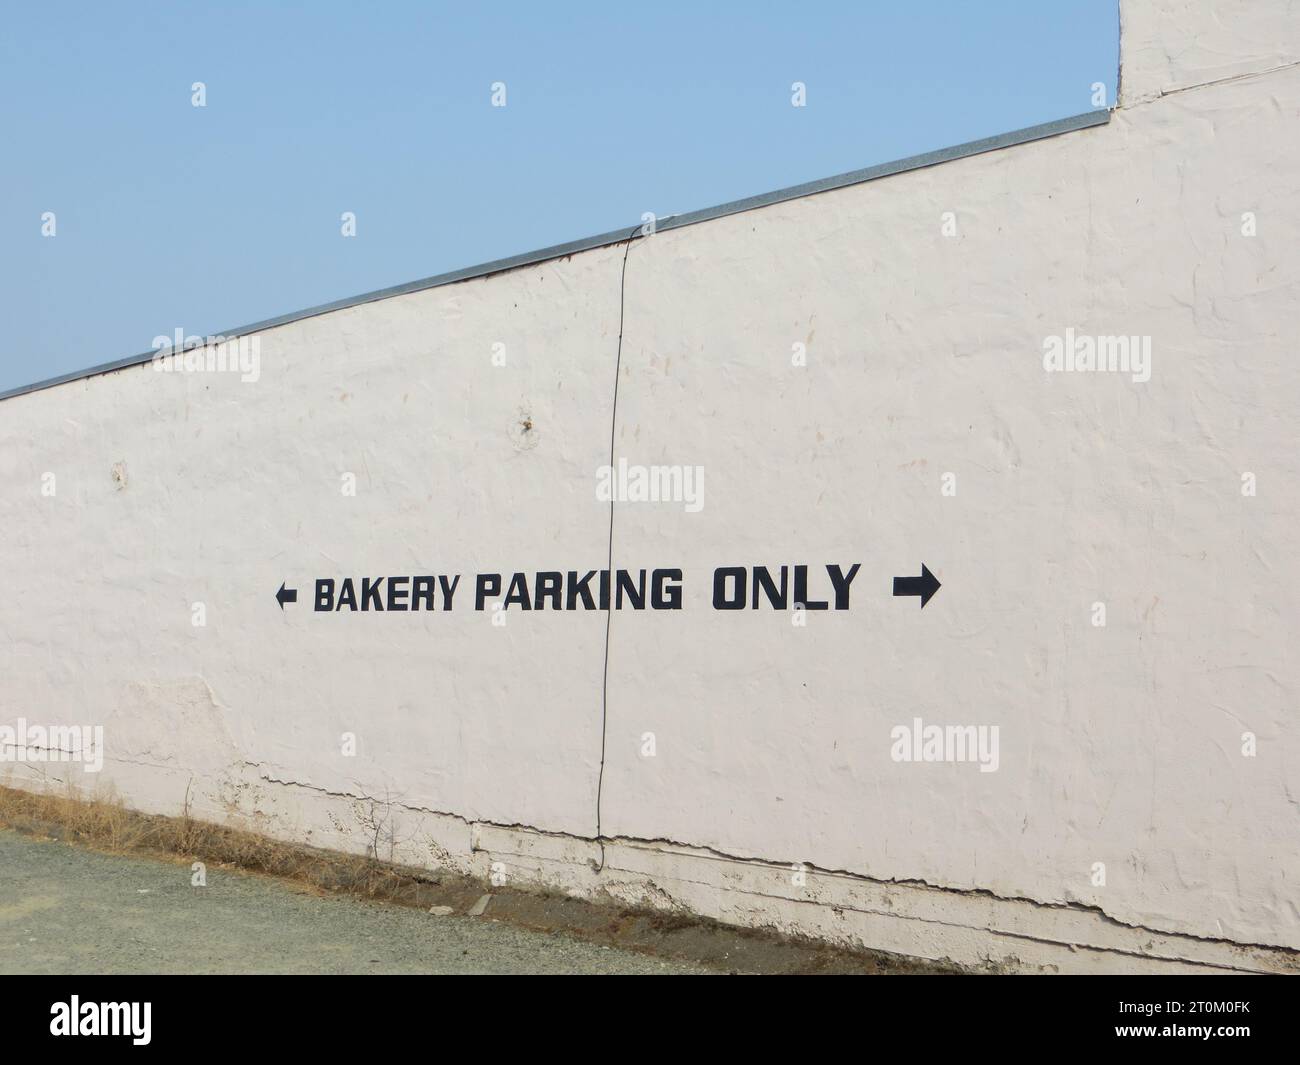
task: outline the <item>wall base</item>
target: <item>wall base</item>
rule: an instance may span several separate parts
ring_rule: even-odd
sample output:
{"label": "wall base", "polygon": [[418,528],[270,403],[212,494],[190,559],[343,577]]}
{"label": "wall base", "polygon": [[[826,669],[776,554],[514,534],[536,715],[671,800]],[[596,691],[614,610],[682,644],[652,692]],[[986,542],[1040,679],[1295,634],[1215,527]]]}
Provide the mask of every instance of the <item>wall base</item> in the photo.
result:
{"label": "wall base", "polygon": [[247,764],[217,778],[201,779],[172,767],[131,765],[126,776],[109,765],[97,778],[58,763],[7,766],[0,784],[36,793],[73,791],[84,798],[108,792],[129,795],[128,805],[141,812],[174,816],[183,813],[287,842],[376,857],[413,868],[448,870],[496,884],[549,890],[584,899],[714,919],[733,926],[768,930],[851,949],[870,949],[987,972],[1062,973],[1300,973],[1300,955],[1290,950],[1161,932],[1122,924],[1094,909],[961,891],[737,857],[670,841],[615,838],[603,842],[521,826],[504,826],[411,807],[391,798],[339,794],[275,778]]}

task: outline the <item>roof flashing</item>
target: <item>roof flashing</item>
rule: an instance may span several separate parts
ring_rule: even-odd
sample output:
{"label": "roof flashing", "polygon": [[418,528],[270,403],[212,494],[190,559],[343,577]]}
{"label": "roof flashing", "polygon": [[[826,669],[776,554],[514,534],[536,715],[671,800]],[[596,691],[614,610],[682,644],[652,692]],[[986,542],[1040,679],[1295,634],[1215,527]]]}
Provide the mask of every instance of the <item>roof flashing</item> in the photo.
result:
{"label": "roof flashing", "polygon": [[[1110,110],[1098,110],[926,153],[876,165],[682,214],[655,219],[655,231],[662,232],[981,154],[1108,123]],[[331,312],[532,265],[633,239],[642,227],[636,225],[440,274],[210,334],[230,340]],[[156,354],[153,350],[0,392],[1,400],[151,362]]]}

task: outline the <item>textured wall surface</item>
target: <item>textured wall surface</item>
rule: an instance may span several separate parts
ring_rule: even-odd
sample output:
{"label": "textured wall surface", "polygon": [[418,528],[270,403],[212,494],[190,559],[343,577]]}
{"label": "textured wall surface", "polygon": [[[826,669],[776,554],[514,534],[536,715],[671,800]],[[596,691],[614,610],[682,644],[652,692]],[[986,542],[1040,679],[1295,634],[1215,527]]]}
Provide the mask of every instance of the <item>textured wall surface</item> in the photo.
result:
{"label": "textured wall surface", "polygon": [[1121,0],[1121,44],[1123,55],[1122,102],[1126,105],[1223,80],[1250,75],[1300,63],[1300,4],[1293,0],[1217,0],[1212,4],[1199,0]]}
{"label": "textured wall surface", "polygon": [[[603,890],[590,870],[599,786],[602,835],[629,841],[613,892],[722,862],[808,863],[813,886],[714,884],[707,900],[682,887],[681,905],[761,923],[769,898],[782,926],[829,935],[816,871],[866,885],[904,881],[925,894],[916,920],[971,930],[1158,955],[1148,932],[1300,950],[1300,739],[1300,612],[1297,322],[1300,318],[1300,69],[1285,64],[1300,37],[1296,4],[1251,4],[1219,21],[1174,2],[1124,5],[1123,102],[1107,125],[712,221],[518,270],[322,315],[261,333],[261,379],[132,368],[0,403],[0,718],[104,724],[108,778],[133,805],[175,813],[186,793],[205,816],[246,818],[279,835],[359,848],[381,835],[404,861],[467,861],[507,826],[573,837],[564,850],[503,862],[531,879]],[[608,460],[620,320],[624,324],[613,453],[631,463],[703,466],[705,505],[615,503],[613,566],[683,569],[681,611],[615,611],[608,628],[602,611],[474,611],[474,574],[601,569],[610,549],[610,506],[596,496],[596,469]],[[826,564],[859,565],[847,611],[715,611],[713,569],[803,564],[827,599]],[[314,577],[461,574],[451,612],[320,613],[311,609]],[[999,767],[894,761],[890,731],[918,717],[928,724],[999,726]],[[1065,333],[1150,337],[1151,375],[1045,372],[1044,338]],[[869,917],[848,938],[909,952],[992,958],[995,950],[950,939],[937,948]],[[891,581],[926,563],[944,585],[927,607],[891,595]],[[9,779],[36,787],[55,767],[8,765]],[[1144,944],[1103,941],[1113,923],[1138,929]],[[276,605],[281,581],[300,590],[297,604]],[[340,755],[341,734],[357,735],[356,757]],[[889,893],[860,912],[888,915]]]}

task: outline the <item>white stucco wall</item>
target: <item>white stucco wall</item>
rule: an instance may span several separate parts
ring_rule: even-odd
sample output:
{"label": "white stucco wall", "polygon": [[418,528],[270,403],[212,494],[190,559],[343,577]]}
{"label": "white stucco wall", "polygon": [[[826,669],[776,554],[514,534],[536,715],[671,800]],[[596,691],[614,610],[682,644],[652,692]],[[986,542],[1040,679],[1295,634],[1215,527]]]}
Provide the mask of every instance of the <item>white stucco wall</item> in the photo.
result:
{"label": "white stucco wall", "polygon": [[[595,845],[606,614],[509,610],[504,628],[473,608],[474,573],[603,568],[609,548],[609,506],[595,498],[596,469],[608,461],[624,245],[340,311],[263,332],[260,381],[133,368],[0,402],[0,633],[4,634],[0,718],[104,724],[108,779],[135,807],[176,813],[187,791],[198,812],[329,845],[364,848],[380,826],[391,858],[485,870],[495,860],[507,876],[922,955],[1041,967],[1290,968],[1300,947],[1297,695],[1300,376],[1293,351],[1300,308],[1300,69],[1286,64],[1300,37],[1297,5],[1263,2],[1217,22],[1174,0],[1124,5],[1123,103],[1107,125],[654,235],[628,251],[615,454],[633,463],[704,466],[706,506],[615,504],[613,566],[684,569],[685,608],[612,615],[601,819],[606,860]],[[848,610],[811,613],[804,628],[777,610],[715,612],[709,597],[716,566],[860,564]],[[326,614],[311,610],[314,577],[461,574],[451,612]],[[894,762],[890,729],[912,722],[998,725],[1000,767]],[[1152,377],[1044,372],[1043,340],[1065,332],[1151,336]],[[944,585],[925,610],[889,591],[926,563]],[[62,767],[9,764],[9,781],[37,788]],[[273,598],[282,580],[300,593],[282,612]],[[339,754],[344,732],[357,734],[357,756]]]}
{"label": "white stucco wall", "polygon": [[1127,105],[1225,80],[1268,72],[1300,62],[1300,5],[1294,0],[1216,0],[1212,4],[1199,0],[1121,0],[1122,102]]}

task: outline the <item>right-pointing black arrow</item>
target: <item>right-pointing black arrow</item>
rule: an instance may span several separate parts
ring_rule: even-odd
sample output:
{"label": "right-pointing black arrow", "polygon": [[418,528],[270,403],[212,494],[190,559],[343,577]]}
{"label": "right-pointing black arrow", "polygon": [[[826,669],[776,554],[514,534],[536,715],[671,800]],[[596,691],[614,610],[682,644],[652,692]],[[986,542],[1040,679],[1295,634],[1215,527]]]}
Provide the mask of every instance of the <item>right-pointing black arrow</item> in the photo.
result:
{"label": "right-pointing black arrow", "polygon": [[284,582],[276,594],[276,598],[280,605],[281,610],[283,611],[285,603],[297,603],[297,589],[286,589]]}
{"label": "right-pointing black arrow", "polygon": [[925,606],[941,586],[939,582],[923,563],[921,575],[916,577],[895,577],[893,583],[893,593],[894,597],[905,596],[919,596],[921,609]]}

